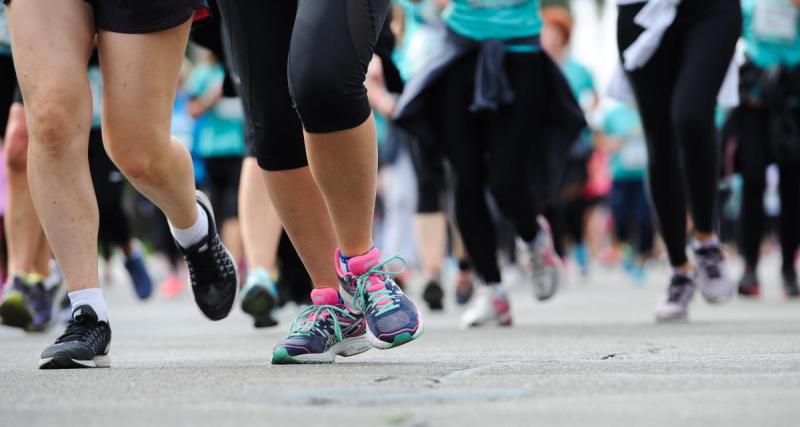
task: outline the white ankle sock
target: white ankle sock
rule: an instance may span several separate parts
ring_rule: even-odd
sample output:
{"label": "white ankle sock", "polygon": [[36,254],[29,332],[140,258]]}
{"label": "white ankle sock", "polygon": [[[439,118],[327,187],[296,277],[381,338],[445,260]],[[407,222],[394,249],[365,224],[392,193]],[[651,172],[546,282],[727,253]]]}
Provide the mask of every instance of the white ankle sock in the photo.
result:
{"label": "white ankle sock", "polygon": [[108,322],[108,310],[100,288],[92,288],[70,292],[68,294],[73,311],[77,307],[84,305],[90,306],[95,312],[99,320]]}
{"label": "white ankle sock", "polygon": [[197,212],[197,219],[195,223],[188,228],[182,229],[174,227],[171,223],[169,225],[172,235],[181,247],[185,249],[190,247],[198,243],[209,234],[209,219],[204,209],[198,204],[196,204]]}

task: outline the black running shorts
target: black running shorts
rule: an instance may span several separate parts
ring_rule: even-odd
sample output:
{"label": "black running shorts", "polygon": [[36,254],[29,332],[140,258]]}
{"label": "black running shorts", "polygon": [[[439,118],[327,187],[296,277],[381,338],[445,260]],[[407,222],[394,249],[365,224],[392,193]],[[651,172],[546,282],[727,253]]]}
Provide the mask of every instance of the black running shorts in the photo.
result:
{"label": "black running shorts", "polygon": [[[158,32],[176,27],[192,18],[197,22],[210,16],[206,0],[84,0],[92,5],[95,15],[96,29],[119,33],[140,34]],[[4,0],[4,4],[9,4],[12,0]]]}

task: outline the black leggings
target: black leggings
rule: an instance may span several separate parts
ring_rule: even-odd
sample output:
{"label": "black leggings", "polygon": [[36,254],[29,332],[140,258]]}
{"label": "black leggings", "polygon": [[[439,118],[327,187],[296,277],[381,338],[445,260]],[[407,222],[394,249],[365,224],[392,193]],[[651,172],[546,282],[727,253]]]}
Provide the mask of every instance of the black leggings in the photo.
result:
{"label": "black leggings", "polygon": [[390,5],[390,0],[319,1],[315,0],[219,0],[219,8],[233,46],[234,63],[241,79],[242,97],[251,117],[259,165],[265,170],[285,170],[307,166],[302,129],[312,133],[326,133],[354,128],[364,122],[371,113],[364,84],[367,68]]}
{"label": "black leggings", "polygon": [[99,210],[99,223],[98,238],[101,250],[105,256],[111,255],[112,246],[123,246],[129,244],[132,238],[132,234],[129,216],[123,207],[123,197],[126,181],[124,177],[108,156],[104,148],[101,130],[96,128],[91,130],[89,142],[89,149],[88,153],[91,175]]}
{"label": "black leggings", "polygon": [[[765,109],[740,106],[736,114],[737,126],[737,143],[744,181],[740,220],[741,229],[740,236],[742,250],[748,270],[755,271],[758,263],[765,218],[763,200],[766,184],[765,169],[772,159],[769,126],[769,112]],[[784,272],[794,271],[795,254],[800,243],[800,163],[778,161],[780,176],[779,194],[781,202],[780,235]],[[800,109],[797,109],[797,122],[800,126]]]}
{"label": "black leggings", "polygon": [[[717,96],[730,63],[741,31],[742,16],[738,0],[685,0],[679,6],[676,20],[667,31],[658,50],[644,67],[627,74],[633,87],[641,115],[648,145],[649,165],[649,185],[657,221],[666,244],[671,264],[681,265],[687,262],[686,251],[687,203],[690,207],[695,229],[701,232],[713,232],[715,228],[717,192],[720,150],[716,142],[714,119]],[[621,53],[633,43],[643,30],[633,21],[643,4],[620,6],[618,20],[618,44]]]}
{"label": "black leggings", "polygon": [[517,234],[527,241],[533,240],[538,232],[536,217],[542,211],[529,183],[530,164],[536,153],[537,144],[530,141],[543,142],[541,137],[530,137],[542,133],[546,104],[546,89],[543,84],[545,73],[545,59],[543,54],[507,54],[504,66],[516,97],[511,105],[501,107],[497,112],[471,113],[469,109],[472,103],[477,52],[458,60],[441,79],[432,98],[440,102],[437,119],[441,124],[441,134],[435,136],[443,143],[445,154],[452,166],[455,196],[456,219],[467,251],[477,271],[487,283],[502,281],[497,261],[497,234],[486,198],[486,189],[491,193],[500,211],[513,225]]}
{"label": "black leggings", "polygon": [[[635,245],[638,255],[647,256],[652,252],[654,237],[651,215],[647,200],[645,184],[642,180],[614,180],[610,197],[610,201],[614,222],[615,235],[618,241]],[[633,242],[631,238],[631,231],[638,237],[638,241]]]}

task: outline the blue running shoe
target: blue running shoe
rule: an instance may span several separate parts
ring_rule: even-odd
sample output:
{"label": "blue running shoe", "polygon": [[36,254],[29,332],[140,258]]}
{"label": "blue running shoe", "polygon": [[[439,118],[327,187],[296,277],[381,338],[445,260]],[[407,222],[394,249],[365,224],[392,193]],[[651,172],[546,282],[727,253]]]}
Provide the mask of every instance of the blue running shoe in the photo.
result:
{"label": "blue running shoe", "polygon": [[150,275],[147,270],[143,259],[139,250],[134,250],[129,257],[125,260],[125,267],[128,272],[134,286],[137,296],[142,300],[148,299],[152,295],[153,287],[153,283]]}
{"label": "blue running shoe", "polygon": [[409,342],[421,336],[424,331],[422,316],[413,303],[402,291],[391,277],[401,273],[384,270],[385,266],[395,260],[403,261],[398,255],[381,262],[381,255],[378,249],[374,248],[364,255],[350,258],[347,262],[348,271],[342,271],[339,261],[342,257],[339,251],[336,252],[336,267],[346,304],[357,312],[363,313],[367,323],[367,338],[372,346],[379,349],[389,349]]}
{"label": "blue running shoe", "polygon": [[313,304],[300,312],[294,321],[287,336],[274,346],[272,364],[298,364],[333,363],[337,355],[347,357],[362,353],[372,348],[365,335],[366,328],[364,317],[348,309],[335,289],[314,289],[311,294]]}
{"label": "blue running shoe", "polygon": [[53,286],[49,289],[45,287],[43,280],[35,276],[25,277],[17,274],[12,281],[11,288],[6,295],[3,302],[0,306],[0,317],[2,317],[2,324],[23,329],[34,332],[40,332],[45,330],[50,326],[52,317],[54,299],[58,290],[58,286]]}

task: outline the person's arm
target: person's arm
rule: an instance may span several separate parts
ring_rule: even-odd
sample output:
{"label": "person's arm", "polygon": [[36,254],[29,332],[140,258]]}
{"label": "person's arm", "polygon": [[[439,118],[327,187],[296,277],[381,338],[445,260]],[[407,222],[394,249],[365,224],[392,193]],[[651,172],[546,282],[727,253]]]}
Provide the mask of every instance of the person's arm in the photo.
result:
{"label": "person's arm", "polygon": [[383,77],[383,65],[381,59],[375,55],[369,65],[365,84],[368,90],[368,96],[369,102],[372,108],[383,116],[390,117],[395,109],[397,101],[394,95],[387,90]]}

